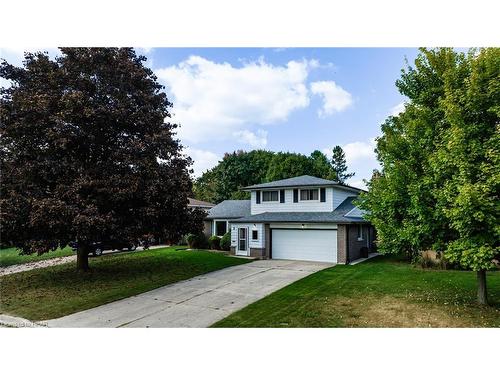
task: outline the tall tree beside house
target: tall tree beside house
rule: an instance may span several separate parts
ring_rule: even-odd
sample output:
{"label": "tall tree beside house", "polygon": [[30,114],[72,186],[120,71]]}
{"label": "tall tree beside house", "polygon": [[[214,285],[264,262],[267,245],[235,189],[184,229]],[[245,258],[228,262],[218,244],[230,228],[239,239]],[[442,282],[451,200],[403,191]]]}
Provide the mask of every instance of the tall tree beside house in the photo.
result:
{"label": "tall tree beside house", "polygon": [[136,243],[147,233],[173,241],[193,226],[201,226],[201,219],[187,209],[187,199],[192,187],[189,175],[190,159],[183,156],[181,145],[174,137],[176,125],[166,122],[171,105],[152,71],[143,65],[145,58],[137,55],[132,48],[61,48],[62,55],[52,60],[44,53],[26,54],[23,68],[18,68],[4,61],[0,65],[0,77],[12,81],[12,86],[0,91],[0,107],[1,129],[0,145],[2,178],[0,203],[3,241],[13,243],[25,254],[48,252],[77,239],[77,269],[88,270],[89,245],[95,241],[117,238]]}
{"label": "tall tree beside house", "polygon": [[273,156],[273,151],[255,150],[248,152],[240,150],[230,153],[226,153],[221,161],[216,166],[202,174],[194,183],[195,198],[215,203],[228,199],[249,199],[248,193],[240,191],[242,187],[258,183],[264,180],[270,161]]}
{"label": "tall tree beside house", "polygon": [[442,252],[448,261],[478,272],[478,302],[487,304],[486,271],[494,267],[493,260],[500,258],[500,227],[499,223],[500,159],[499,117],[500,111],[500,49],[490,49],[472,50],[467,54],[459,54],[450,49],[422,50],[415,62],[415,67],[408,67],[396,84],[401,93],[409,98],[403,113],[387,119],[382,128],[382,135],[377,142],[377,155],[383,169],[368,182],[369,192],[361,197],[360,206],[370,211],[369,217],[377,229],[380,251],[396,253],[405,252],[414,258],[423,250],[432,249]]}
{"label": "tall tree beside house", "polygon": [[[332,165],[327,156],[323,152],[316,150],[310,154],[310,158],[312,162],[313,170],[312,174],[316,177],[332,180],[336,180],[337,177]],[[307,173],[310,174],[312,173]]]}
{"label": "tall tree beside house", "polygon": [[333,148],[332,153],[331,165],[334,172],[333,179],[341,183],[345,183],[347,179],[353,177],[356,173],[348,173],[347,170],[348,170],[345,153],[341,147],[337,145]]}
{"label": "tall tree beside house", "polygon": [[312,159],[307,156],[299,153],[279,152],[275,154],[270,163],[266,175],[266,181],[273,181],[303,175],[309,175],[314,172]]}
{"label": "tall tree beside house", "polygon": [[464,68],[453,70],[444,76],[445,95],[441,103],[444,114],[444,120],[449,126],[438,151],[431,158],[431,162],[438,177],[444,181],[443,187],[435,192],[438,202],[456,235],[448,244],[445,252],[447,259],[477,272],[478,284],[478,301],[483,304],[487,304],[486,271],[493,268],[492,259],[500,260],[500,48],[471,50],[464,62]]}
{"label": "tall tree beside house", "polygon": [[242,187],[280,179],[299,176],[305,174],[323,178],[332,179],[334,172],[328,158],[319,151],[314,151],[310,156],[294,153],[285,152],[275,153],[271,151],[255,150],[248,152],[240,150],[230,153],[226,153],[221,161],[216,166],[202,174],[194,183],[195,198],[216,203],[229,199],[249,199],[249,193],[241,191]]}

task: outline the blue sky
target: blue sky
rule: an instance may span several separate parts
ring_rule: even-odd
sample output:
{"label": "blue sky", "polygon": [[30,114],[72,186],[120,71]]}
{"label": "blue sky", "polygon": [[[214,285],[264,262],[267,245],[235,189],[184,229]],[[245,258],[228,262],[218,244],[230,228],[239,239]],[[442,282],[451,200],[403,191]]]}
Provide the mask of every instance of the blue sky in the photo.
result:
{"label": "blue sky", "polygon": [[[154,70],[173,104],[173,121],[181,124],[178,135],[194,162],[195,176],[215,165],[225,153],[237,150],[266,149],[274,151],[288,151],[309,154],[316,149],[328,153],[334,145],[341,145],[346,152],[349,168],[357,174],[347,183],[362,187],[362,180],[370,177],[372,170],[378,166],[373,152],[374,140],[380,133],[380,125],[387,116],[398,111],[404,100],[395,87],[395,82],[405,64],[405,56],[411,64],[418,53],[416,49],[387,48],[300,48],[294,49],[262,48],[137,48],[138,52],[149,58],[147,64]],[[22,54],[21,50],[3,49],[0,56],[14,63],[20,63]],[[51,56],[57,52],[52,49],[48,49]]]}
{"label": "blue sky", "polygon": [[[196,175],[214,164],[224,153],[239,149],[249,150],[259,148],[275,151],[290,151],[308,154],[317,149],[326,153],[336,144],[345,148],[350,168],[357,174],[348,182],[357,186],[363,186],[362,180],[371,176],[372,169],[378,166],[373,153],[374,138],[380,134],[380,125],[389,114],[397,112],[404,100],[395,87],[395,82],[405,64],[405,57],[412,63],[417,54],[417,49],[381,48],[307,48],[287,49],[265,48],[199,48],[193,49],[160,48],[144,51],[160,80],[166,87],[174,106],[173,111],[182,126],[179,134],[189,153],[195,161]],[[214,113],[200,114],[204,110]]]}

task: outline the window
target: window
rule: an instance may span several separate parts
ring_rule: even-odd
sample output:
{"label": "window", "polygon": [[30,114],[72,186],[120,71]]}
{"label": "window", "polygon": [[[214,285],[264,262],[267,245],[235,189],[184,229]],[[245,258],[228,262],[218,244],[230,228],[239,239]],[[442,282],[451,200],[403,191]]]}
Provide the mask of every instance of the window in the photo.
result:
{"label": "window", "polygon": [[258,240],[258,230],[252,230],[252,240]]}
{"label": "window", "polygon": [[218,236],[223,236],[227,231],[227,221],[215,221],[215,235]]}
{"label": "window", "polygon": [[302,190],[301,188],[300,193],[300,200],[303,201],[318,200],[319,195],[318,193],[318,189],[308,189]]}
{"label": "window", "polygon": [[262,194],[262,201],[265,202],[277,202],[279,199],[279,191],[263,191]]}
{"label": "window", "polygon": [[358,239],[359,241],[363,240],[363,229],[361,224],[359,224],[358,227]]}

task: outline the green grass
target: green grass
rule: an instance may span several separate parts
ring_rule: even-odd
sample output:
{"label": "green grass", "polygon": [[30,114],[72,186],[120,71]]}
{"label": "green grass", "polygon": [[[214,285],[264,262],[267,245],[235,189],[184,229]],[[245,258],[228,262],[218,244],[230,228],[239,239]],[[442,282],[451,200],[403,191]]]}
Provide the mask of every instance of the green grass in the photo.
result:
{"label": "green grass", "polygon": [[0,278],[0,312],[33,320],[51,319],[97,306],[154,289],[158,287],[230,266],[242,264],[250,260],[231,257],[224,254],[205,251],[184,251],[183,246],[173,248],[164,248],[124,254],[110,255],[89,259],[91,271],[87,273],[80,273],[76,271],[74,262],[66,264],[7,275]]}
{"label": "green grass", "polygon": [[311,275],[288,286],[256,302],[216,323],[214,327],[500,327],[500,272],[488,272],[487,279],[490,307],[482,307],[476,304],[476,276],[474,272],[421,269],[390,258],[379,257],[354,266],[339,265]]}
{"label": "green grass", "polygon": [[20,255],[19,252],[20,250],[14,247],[9,248],[4,248],[0,249],[0,267],[4,267],[17,264],[21,264],[31,262],[55,258],[71,255],[75,254],[70,247],[65,247],[64,249],[60,249],[39,255],[35,254],[27,255]]}

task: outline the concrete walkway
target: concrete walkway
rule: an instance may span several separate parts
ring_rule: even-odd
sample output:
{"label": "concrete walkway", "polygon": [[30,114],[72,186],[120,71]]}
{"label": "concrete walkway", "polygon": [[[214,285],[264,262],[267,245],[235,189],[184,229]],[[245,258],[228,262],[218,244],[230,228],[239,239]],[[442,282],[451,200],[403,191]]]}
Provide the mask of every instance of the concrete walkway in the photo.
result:
{"label": "concrete walkway", "polygon": [[60,318],[39,323],[50,327],[207,327],[236,311],[291,283],[317,271],[333,266],[331,263],[326,263],[280,260],[262,260],[242,265],[230,267],[156,289],[148,292]]}

